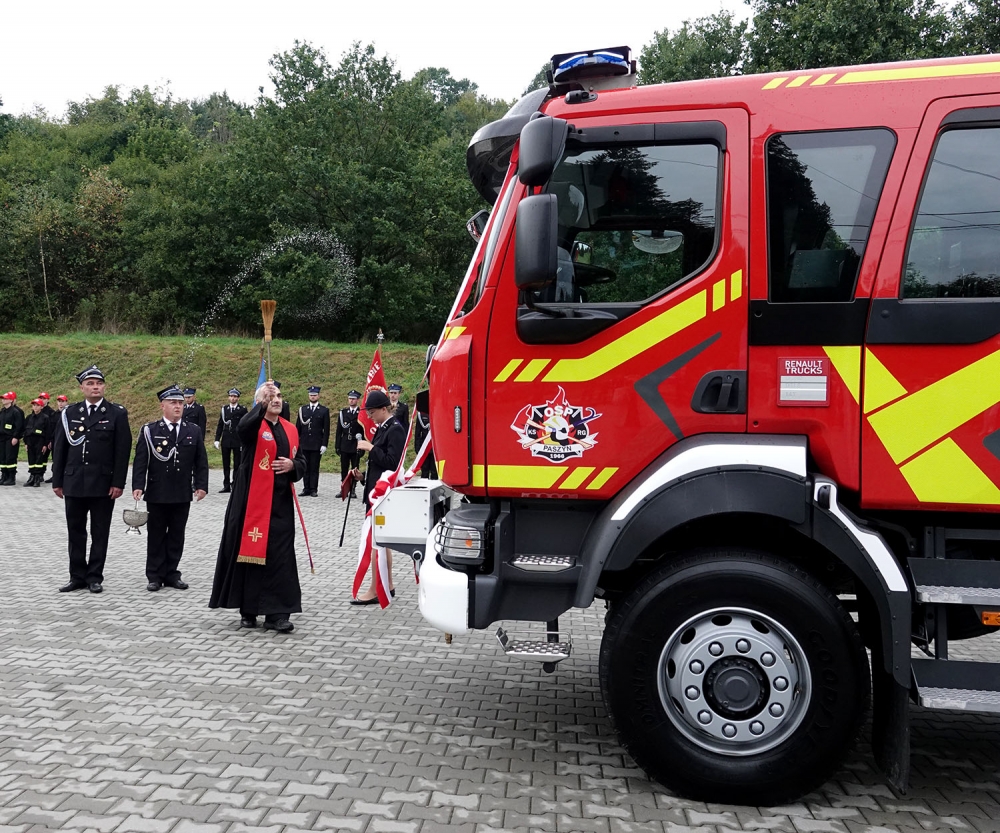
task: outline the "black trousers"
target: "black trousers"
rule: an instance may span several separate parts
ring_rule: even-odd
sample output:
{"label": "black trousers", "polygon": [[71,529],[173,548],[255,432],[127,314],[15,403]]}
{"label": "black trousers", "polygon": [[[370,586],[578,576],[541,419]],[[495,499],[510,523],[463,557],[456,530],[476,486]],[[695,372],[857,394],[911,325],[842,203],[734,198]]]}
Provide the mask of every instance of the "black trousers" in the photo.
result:
{"label": "black trousers", "polygon": [[0,436],[0,472],[9,475],[15,475],[16,473],[18,454],[20,446],[20,440],[16,446],[11,444],[12,437],[8,435],[6,436]]}
{"label": "black trousers", "polygon": [[[94,497],[73,497],[66,496],[64,500],[67,520],[70,580],[80,582],[103,582],[103,572],[107,554],[109,535],[115,502],[110,496]],[[89,562],[87,556],[87,520],[89,514],[90,520],[90,529],[91,541]]]}
{"label": "black trousers", "polygon": [[359,466],[361,455],[359,451],[352,454],[340,454],[341,464],[341,480],[345,479],[349,471]]}
{"label": "black trousers", "polygon": [[49,452],[41,453],[42,443],[40,439],[37,443],[25,442],[27,453],[29,475],[44,475]]}
{"label": "black trousers", "polygon": [[185,539],[185,531],[191,505],[191,502],[173,503],[147,503],[148,518],[147,529],[148,533],[147,544],[146,575],[148,581],[166,582],[179,579],[181,574],[178,568],[183,551]]}
{"label": "black trousers", "polygon": [[320,450],[301,450],[306,462],[306,467],[302,482],[303,484],[303,491],[307,494],[317,492],[321,454]]}
{"label": "black trousers", "polygon": [[230,448],[223,445],[221,448],[224,472],[224,481],[223,488],[231,488],[230,469],[230,457],[232,454],[232,461],[233,471],[239,468],[242,455],[242,446]]}

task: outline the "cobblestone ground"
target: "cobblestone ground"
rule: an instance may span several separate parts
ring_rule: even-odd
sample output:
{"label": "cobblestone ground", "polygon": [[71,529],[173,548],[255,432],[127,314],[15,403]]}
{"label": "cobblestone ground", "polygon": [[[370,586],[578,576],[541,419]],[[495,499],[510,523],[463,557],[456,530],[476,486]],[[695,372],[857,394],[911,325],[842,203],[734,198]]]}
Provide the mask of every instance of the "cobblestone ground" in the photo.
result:
{"label": "cobblestone ground", "polygon": [[[174,833],[305,830],[430,832],[435,831],[721,831],[730,830],[819,831],[1000,830],[1000,718],[915,710],[912,786],[906,797],[893,796],[874,769],[868,745],[863,743],[829,784],[792,806],[759,809],[685,801],[647,780],[616,744],[596,686],[603,605],[565,617],[575,653],[555,674],[501,657],[490,633],[477,633],[445,646],[442,635],[422,623],[408,563],[397,565],[398,601],[387,610],[347,606],[361,512],[352,508],[345,548],[337,549],[343,513],[332,476],[321,477],[320,497],[302,499],[318,570],[310,576],[302,540],[297,545],[305,609],[291,635],[239,630],[235,611],[209,611],[207,602],[226,498],[214,492],[192,509],[182,570],[191,590],[145,591],[144,537],[126,536],[118,501],[103,595],[55,592],[68,579],[63,505],[48,489],[24,489],[24,462],[17,487],[0,491],[0,517],[7,568],[0,625],[0,831],[78,830]],[[1000,655],[996,643],[976,648],[980,659]]]}

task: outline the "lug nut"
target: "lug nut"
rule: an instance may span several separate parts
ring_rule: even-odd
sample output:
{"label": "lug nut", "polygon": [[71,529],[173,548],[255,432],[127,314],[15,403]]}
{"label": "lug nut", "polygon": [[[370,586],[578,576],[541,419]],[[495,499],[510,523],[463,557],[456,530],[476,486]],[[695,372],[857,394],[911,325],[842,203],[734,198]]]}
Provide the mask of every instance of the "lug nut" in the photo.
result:
{"label": "lug nut", "polygon": [[714,642],[709,645],[709,653],[714,656],[719,657],[723,652],[723,647],[719,642]]}
{"label": "lug nut", "polygon": [[690,663],[689,667],[691,672],[695,674],[700,674],[704,671],[704,666],[702,662],[698,660],[695,660]]}
{"label": "lug nut", "polygon": [[741,639],[736,642],[736,647],[737,651],[744,654],[749,652],[751,647],[750,642],[745,639]]}
{"label": "lug nut", "polygon": [[788,680],[783,677],[779,677],[775,679],[773,684],[775,689],[780,692],[785,691],[788,687]]}
{"label": "lug nut", "polygon": [[770,667],[774,665],[776,660],[774,654],[767,652],[762,654],[760,660],[762,665],[766,667]]}
{"label": "lug nut", "polygon": [[784,711],[783,706],[779,703],[774,703],[769,706],[769,713],[774,717],[780,717]]}
{"label": "lug nut", "polygon": [[712,720],[712,716],[710,712],[706,710],[703,710],[698,713],[698,719],[700,723],[704,725],[708,725]]}
{"label": "lug nut", "polygon": [[749,727],[751,733],[755,735],[760,735],[764,732],[765,726],[759,721],[753,721]]}
{"label": "lug nut", "polygon": [[725,724],[722,729],[723,735],[728,738],[733,738],[737,733],[736,727],[731,724]]}

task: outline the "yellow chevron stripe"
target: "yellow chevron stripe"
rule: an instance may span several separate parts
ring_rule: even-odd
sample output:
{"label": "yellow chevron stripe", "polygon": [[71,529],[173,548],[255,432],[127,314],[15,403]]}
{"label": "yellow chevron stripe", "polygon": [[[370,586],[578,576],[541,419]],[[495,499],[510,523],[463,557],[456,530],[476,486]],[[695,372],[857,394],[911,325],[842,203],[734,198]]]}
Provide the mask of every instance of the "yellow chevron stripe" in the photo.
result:
{"label": "yellow chevron stripe", "polygon": [[827,84],[831,80],[836,77],[836,73],[830,73],[826,74],[823,74],[818,77],[812,82],[810,86],[818,86]]}
{"label": "yellow chevron stripe", "polygon": [[672,307],[606,346],[585,357],[559,360],[544,377],[543,382],[576,382],[591,381],[620,366],[635,356],[664,341],[707,316],[707,294],[704,290]]}
{"label": "yellow chevron stripe", "polygon": [[809,75],[804,76],[799,76],[794,79],[788,84],[786,88],[792,88],[801,86],[807,82],[813,76]]}
{"label": "yellow chevron stripe", "polygon": [[467,328],[463,326],[450,327],[445,339],[449,340],[454,339],[460,336]]}
{"label": "yellow chevron stripe", "polygon": [[595,469],[594,467],[579,466],[570,470],[569,475],[559,484],[559,488],[568,490],[579,488]]}
{"label": "yellow chevron stripe", "polygon": [[472,483],[473,487],[485,487],[485,467],[482,465],[472,465]]}
{"label": "yellow chevron stripe", "polygon": [[550,489],[568,470],[567,466],[497,465],[488,466],[489,486],[493,488]]}
{"label": "yellow chevron stripe", "polygon": [[904,395],[908,392],[892,375],[888,370],[871,351],[866,349],[865,356],[864,411],[867,414]]}
{"label": "yellow chevron stripe", "polygon": [[726,280],[720,280],[713,285],[712,290],[712,308],[713,312],[716,311],[724,306],[726,302]]}
{"label": "yellow chevron stripe", "polygon": [[848,389],[856,403],[860,404],[861,399],[860,388],[861,346],[839,346],[837,347],[823,347],[824,351],[829,358],[834,368]]}
{"label": "yellow chevron stripe", "polygon": [[436,460],[436,464],[438,472],[439,479],[444,480],[445,460],[441,459],[442,460]]}
{"label": "yellow chevron stripe", "polygon": [[523,359],[511,359],[499,374],[495,377],[494,382],[502,383],[506,381],[513,373],[521,363]]}
{"label": "yellow chevron stripe", "polygon": [[1000,60],[974,63],[939,66],[912,67],[846,72],[834,83],[839,84],[910,80],[981,75],[1000,73]]}
{"label": "yellow chevron stripe", "polygon": [[766,84],[764,85],[763,89],[766,90],[775,89],[781,86],[787,79],[787,77],[780,77],[771,80]]}
{"label": "yellow chevron stripe", "polygon": [[534,359],[530,360],[523,370],[518,375],[514,381],[517,382],[532,382],[551,360],[547,358],[542,359]]}
{"label": "yellow chevron stripe", "polygon": [[586,486],[587,490],[598,490],[618,471],[618,467],[606,467]]}
{"label": "yellow chevron stripe", "polygon": [[935,442],[969,420],[1000,402],[1000,351],[997,351],[898,401],[869,416],[870,423],[892,459],[898,464]]}
{"label": "yellow chevron stripe", "polygon": [[738,270],[730,276],[730,301],[736,301],[742,296],[742,288],[743,270]]}
{"label": "yellow chevron stripe", "polygon": [[932,447],[900,468],[902,474],[921,503],[937,503],[991,505],[1000,505],[1000,490],[950,437]]}

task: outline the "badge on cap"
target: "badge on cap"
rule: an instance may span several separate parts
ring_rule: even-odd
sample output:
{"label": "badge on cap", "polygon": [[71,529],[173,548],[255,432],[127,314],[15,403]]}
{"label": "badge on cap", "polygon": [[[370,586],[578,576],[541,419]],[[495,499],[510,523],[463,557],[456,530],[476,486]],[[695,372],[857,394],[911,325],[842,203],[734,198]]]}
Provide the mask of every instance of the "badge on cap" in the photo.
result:
{"label": "badge on cap", "polygon": [[307,392],[311,394],[315,393],[316,394],[320,393],[321,389],[320,386],[312,385],[307,387]]}
{"label": "badge on cap", "polygon": [[191,387],[183,389],[183,396],[192,396],[196,394],[196,389]]}
{"label": "badge on cap", "polygon": [[361,395],[357,390],[352,390],[346,395],[350,398],[360,399]]}
{"label": "badge on cap", "polygon": [[106,379],[100,369],[96,365],[92,365],[80,373],[76,377],[77,381],[82,384],[86,379],[97,379],[103,382]]}
{"label": "badge on cap", "polygon": [[157,393],[157,396],[160,401],[177,400],[183,401],[184,395],[176,384],[167,387]]}
{"label": "badge on cap", "polygon": [[387,390],[390,392],[402,392],[402,387],[398,384],[389,384]]}
{"label": "badge on cap", "polygon": [[241,393],[240,390],[236,388],[233,388],[228,391],[228,395],[231,396],[241,397]]}

